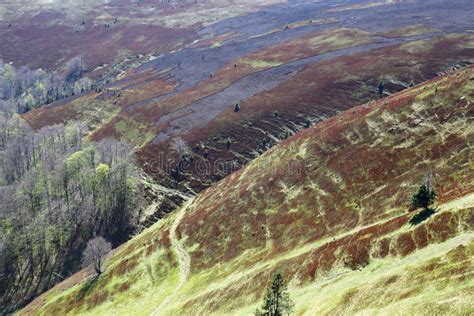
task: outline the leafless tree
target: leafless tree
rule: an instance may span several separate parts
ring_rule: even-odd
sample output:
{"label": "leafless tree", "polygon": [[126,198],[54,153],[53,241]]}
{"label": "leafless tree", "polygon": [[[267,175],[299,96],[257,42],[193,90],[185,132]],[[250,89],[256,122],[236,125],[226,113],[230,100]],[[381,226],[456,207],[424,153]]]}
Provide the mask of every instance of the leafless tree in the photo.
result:
{"label": "leafless tree", "polygon": [[94,85],[92,80],[83,76],[87,69],[81,57],[75,57],[66,63],[64,71],[60,72],[48,72],[42,69],[32,70],[25,66],[18,69],[9,64],[5,64],[0,58],[0,99],[11,102],[19,113],[23,113],[35,108],[75,94],[91,91]]}
{"label": "leafless tree", "polygon": [[107,253],[111,251],[111,244],[102,237],[99,236],[94,238],[89,241],[85,250],[83,254],[83,265],[86,266],[93,265],[95,271],[99,276],[102,272],[104,257]]}
{"label": "leafless tree", "polygon": [[82,58],[82,57],[78,56],[73,58],[66,64],[66,80],[70,82],[73,82],[81,78],[84,73],[85,73],[86,69],[86,67]]}
{"label": "leafless tree", "polygon": [[178,154],[181,158],[182,157],[186,156],[189,152],[189,148],[185,141],[180,137],[178,137],[173,140],[172,147]]}

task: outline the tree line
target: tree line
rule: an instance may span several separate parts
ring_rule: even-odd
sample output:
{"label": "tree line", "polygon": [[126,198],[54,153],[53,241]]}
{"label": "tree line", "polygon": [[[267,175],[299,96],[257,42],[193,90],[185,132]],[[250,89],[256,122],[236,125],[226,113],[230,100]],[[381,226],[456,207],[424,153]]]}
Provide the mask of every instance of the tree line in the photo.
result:
{"label": "tree line", "polygon": [[74,57],[66,63],[65,68],[59,71],[48,72],[42,69],[32,70],[25,66],[17,69],[13,66],[0,60],[0,99],[14,104],[18,113],[24,113],[34,108],[80,93],[89,91],[94,88],[93,81],[84,75],[87,69],[83,60],[81,57]]}
{"label": "tree line", "polygon": [[141,202],[141,190],[131,147],[114,140],[106,139],[96,143],[84,141],[86,129],[82,123],[49,126],[35,132],[18,116],[16,105],[0,99],[0,258],[0,314],[14,310],[79,269],[81,265],[82,253],[90,239],[100,235],[110,241],[115,246],[127,240],[136,225]]}

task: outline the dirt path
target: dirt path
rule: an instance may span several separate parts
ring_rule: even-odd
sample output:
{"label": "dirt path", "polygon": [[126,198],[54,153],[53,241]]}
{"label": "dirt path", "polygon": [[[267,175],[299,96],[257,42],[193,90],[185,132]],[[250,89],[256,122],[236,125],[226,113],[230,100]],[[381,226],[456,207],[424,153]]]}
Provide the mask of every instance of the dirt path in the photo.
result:
{"label": "dirt path", "polygon": [[174,290],[172,294],[165,298],[161,304],[158,307],[151,315],[154,316],[162,315],[168,306],[173,300],[177,295],[186,282],[190,269],[190,257],[184,246],[176,236],[176,230],[178,226],[183,218],[186,212],[187,206],[190,201],[181,208],[176,218],[171,227],[170,232],[170,239],[176,255],[178,259],[179,269],[179,282]]}
{"label": "dirt path", "polygon": [[440,210],[444,211],[452,209],[458,209],[467,208],[473,206],[474,206],[474,193],[470,193],[461,197],[444,203],[439,205]]}

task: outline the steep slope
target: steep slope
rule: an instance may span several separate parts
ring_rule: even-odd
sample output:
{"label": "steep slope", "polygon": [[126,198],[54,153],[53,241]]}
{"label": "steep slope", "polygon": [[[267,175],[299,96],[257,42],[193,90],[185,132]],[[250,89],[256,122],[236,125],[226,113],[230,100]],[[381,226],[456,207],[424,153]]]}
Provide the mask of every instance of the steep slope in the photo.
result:
{"label": "steep slope", "polygon": [[[232,174],[200,194],[177,211],[116,250],[108,259],[106,272],[94,281],[83,272],[41,296],[19,314],[139,314],[170,315],[249,314],[258,306],[264,288],[275,271],[282,271],[290,283],[290,293],[295,302],[297,314],[372,314],[377,313],[398,314],[431,313],[469,314],[473,312],[474,198],[474,67],[470,67],[380,100],[344,112],[301,132],[271,149],[241,170]],[[413,227],[407,223],[415,213],[408,213],[411,196],[427,174],[431,174],[433,184],[438,193],[439,211],[425,222]]]}
{"label": "steep slope", "polygon": [[[104,57],[118,47],[126,47],[130,52],[125,65],[111,66],[119,69],[117,79],[85,95],[78,95],[29,112],[23,116],[33,128],[79,120],[86,123],[90,130],[89,138],[96,141],[106,138],[114,138],[134,144],[140,166],[163,189],[145,218],[148,225],[183,203],[183,196],[194,195],[252,160],[272,146],[291,135],[339,112],[380,97],[377,88],[380,82],[385,82],[384,94],[388,95],[466,65],[474,63],[474,39],[470,17],[474,11],[474,4],[468,0],[456,0],[456,5],[449,5],[444,0],[377,1],[365,0],[317,1],[260,1],[246,8],[251,1],[208,1],[196,4],[182,2],[174,9],[169,9],[175,2],[157,5],[149,1],[142,1],[128,13],[121,1],[105,5],[104,10],[111,16],[124,13],[119,23],[103,30],[104,42],[93,54]],[[135,56],[139,53],[128,46],[154,52],[152,58]],[[81,49],[93,49],[93,44],[72,50],[84,55]],[[175,151],[178,142],[187,155]],[[167,28],[172,30],[156,31],[154,27]],[[82,32],[98,32],[94,28]],[[240,110],[235,113],[236,103]]]}
{"label": "steep slope", "polygon": [[[143,169],[160,184],[187,194],[201,191],[212,183],[252,160],[267,149],[290,135],[338,112],[379,97],[377,87],[380,81],[385,81],[385,95],[397,92],[409,86],[412,81],[421,82],[458,67],[474,62],[473,36],[460,34],[444,36],[427,35],[424,39],[415,38],[378,41],[376,36],[357,29],[340,28],[328,31],[315,32],[229,61],[211,77],[183,90],[174,70],[150,69],[143,73],[139,73],[101,92],[95,92],[66,103],[44,107],[26,114],[25,119],[35,128],[50,124],[79,120],[86,122],[93,132],[90,137],[94,140],[113,137],[136,145],[138,158]],[[186,161],[173,150],[177,139],[182,139],[189,149]],[[206,172],[201,172],[202,167],[197,163],[206,159]],[[205,64],[195,72],[209,74]],[[240,103],[240,112],[233,112],[236,102]],[[208,167],[218,164],[225,161],[221,168]],[[318,45],[309,45],[314,39]],[[214,54],[210,50],[206,56]]]}

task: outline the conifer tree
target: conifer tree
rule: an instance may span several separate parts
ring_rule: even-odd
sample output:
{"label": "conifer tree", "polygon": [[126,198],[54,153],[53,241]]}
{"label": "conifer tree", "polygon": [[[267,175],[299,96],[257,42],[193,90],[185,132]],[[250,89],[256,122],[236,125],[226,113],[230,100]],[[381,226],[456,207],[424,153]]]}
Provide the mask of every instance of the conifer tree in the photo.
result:
{"label": "conifer tree", "polygon": [[279,316],[288,315],[292,312],[294,304],[293,303],[289,296],[287,284],[283,277],[281,273],[277,273],[273,278],[271,285],[267,289],[261,309],[262,310],[258,309],[254,312],[256,316]]}
{"label": "conifer tree", "polygon": [[429,207],[434,201],[436,197],[436,192],[432,189],[430,185],[426,184],[422,184],[418,189],[418,191],[413,195],[412,200],[412,207],[416,209],[417,208],[423,208],[425,209]]}

